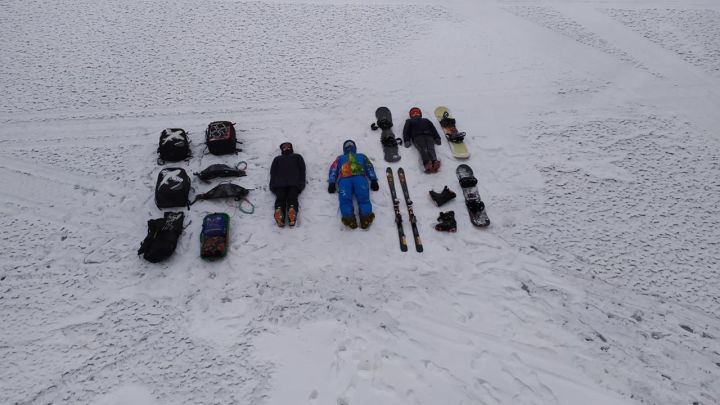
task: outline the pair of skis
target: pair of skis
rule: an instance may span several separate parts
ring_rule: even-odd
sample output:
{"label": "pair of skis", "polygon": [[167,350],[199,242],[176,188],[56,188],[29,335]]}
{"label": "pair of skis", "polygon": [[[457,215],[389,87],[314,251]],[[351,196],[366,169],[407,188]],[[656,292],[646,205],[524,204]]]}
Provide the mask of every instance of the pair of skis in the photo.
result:
{"label": "pair of skis", "polygon": [[[410,198],[404,170],[403,168],[398,168],[398,175],[407,208],[412,230],[415,246],[417,252],[423,252],[423,246],[420,237],[416,219],[413,208],[413,203]],[[401,252],[406,252],[408,247],[402,223],[402,217],[400,211],[400,203],[396,191],[393,173],[391,168],[386,168],[387,179],[391,194],[395,216],[395,220],[397,227]]]}

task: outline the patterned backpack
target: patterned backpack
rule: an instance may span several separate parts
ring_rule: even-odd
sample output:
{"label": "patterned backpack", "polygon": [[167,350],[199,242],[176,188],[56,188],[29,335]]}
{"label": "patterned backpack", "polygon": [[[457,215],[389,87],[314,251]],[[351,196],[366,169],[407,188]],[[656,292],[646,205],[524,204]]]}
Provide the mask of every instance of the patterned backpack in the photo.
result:
{"label": "patterned backpack", "polygon": [[216,122],[211,122],[206,130],[206,143],[209,153],[216,155],[222,155],[235,153],[243,150],[236,147],[238,143],[236,135],[236,131],[232,122],[226,121],[214,121]]}
{"label": "patterned backpack", "polygon": [[201,258],[208,260],[215,260],[220,259],[226,256],[228,247],[229,225],[230,219],[228,214],[224,213],[213,213],[205,216],[203,220],[202,228],[200,236],[201,248]]}

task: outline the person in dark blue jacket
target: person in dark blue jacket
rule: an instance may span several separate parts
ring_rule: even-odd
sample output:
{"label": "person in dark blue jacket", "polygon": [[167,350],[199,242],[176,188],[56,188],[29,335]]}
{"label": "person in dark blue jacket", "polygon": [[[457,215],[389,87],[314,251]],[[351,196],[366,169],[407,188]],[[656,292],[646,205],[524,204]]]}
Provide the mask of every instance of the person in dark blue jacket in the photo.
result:
{"label": "person in dark blue jacket", "polygon": [[[353,202],[353,195],[356,198],[360,217],[360,226],[363,230],[369,227],[375,216],[373,212],[369,194],[369,188],[376,192],[379,188],[378,180],[372,164],[365,154],[357,153],[355,141],[348,140],[343,143],[343,155],[338,156],[330,167],[328,181],[328,192],[332,194],[338,190],[340,208],[343,224],[353,229],[357,228],[358,224],[356,219]],[[368,189],[368,178],[371,182]]]}
{"label": "person in dark blue jacket", "polygon": [[417,107],[412,107],[409,112],[410,118],[406,120],[403,132],[403,140],[406,147],[410,147],[414,143],[420,154],[424,169],[426,173],[433,173],[438,171],[440,167],[440,162],[437,158],[434,145],[441,145],[441,138],[435,127],[430,120],[423,118],[421,110]]}
{"label": "person in dark blue jacket", "polygon": [[306,166],[303,157],[299,154],[294,153],[293,146],[290,142],[285,142],[280,145],[281,155],[274,158],[271,166],[270,181],[269,188],[276,196],[274,218],[279,227],[284,227],[287,218],[288,225],[293,227],[296,223],[297,215],[299,211],[299,204],[298,197],[305,187],[306,181]]}

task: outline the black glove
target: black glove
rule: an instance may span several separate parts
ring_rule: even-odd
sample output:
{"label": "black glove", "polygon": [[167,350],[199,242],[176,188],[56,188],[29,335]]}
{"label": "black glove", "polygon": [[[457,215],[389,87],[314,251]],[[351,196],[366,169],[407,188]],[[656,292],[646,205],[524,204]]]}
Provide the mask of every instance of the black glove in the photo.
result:
{"label": "black glove", "polygon": [[377,181],[378,180],[373,180],[370,182],[370,186],[371,190],[376,191],[380,190],[379,189],[379,185]]}
{"label": "black glove", "polygon": [[440,138],[436,138],[435,140],[435,144],[437,145],[441,145],[441,140]]}
{"label": "black glove", "polygon": [[329,194],[335,193],[336,189],[336,187],[335,183],[329,183],[328,188],[328,193],[331,193]]}

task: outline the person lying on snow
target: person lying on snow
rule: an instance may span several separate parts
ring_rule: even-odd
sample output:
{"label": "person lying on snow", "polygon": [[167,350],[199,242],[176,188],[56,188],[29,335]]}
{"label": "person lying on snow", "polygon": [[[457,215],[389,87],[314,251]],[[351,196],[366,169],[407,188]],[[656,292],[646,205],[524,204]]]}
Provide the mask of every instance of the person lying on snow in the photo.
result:
{"label": "person lying on snow", "polygon": [[[337,190],[338,192],[342,223],[352,229],[357,228],[358,224],[356,219],[352,196],[356,197],[360,218],[360,226],[363,230],[369,227],[375,216],[373,212],[369,194],[369,188],[376,192],[379,188],[378,181],[372,162],[363,154],[357,153],[356,143],[350,139],[343,143],[343,155],[338,156],[332,164],[329,171],[328,186],[328,192],[332,194]],[[371,181],[368,189],[368,179]]]}
{"label": "person lying on snow", "polygon": [[274,218],[278,226],[284,227],[287,218],[288,225],[292,227],[296,224],[297,217],[299,210],[298,196],[304,190],[306,182],[306,166],[303,157],[299,154],[294,153],[293,146],[290,142],[285,142],[280,145],[281,155],[274,158],[271,166],[270,181],[269,188],[276,196]]}
{"label": "person lying on snow", "polygon": [[403,132],[403,141],[406,147],[410,147],[414,143],[420,154],[424,169],[426,173],[433,173],[438,171],[440,167],[440,162],[437,158],[434,146],[441,144],[441,138],[438,132],[430,120],[423,118],[421,110],[417,107],[412,107],[409,112],[409,119],[406,120]]}

